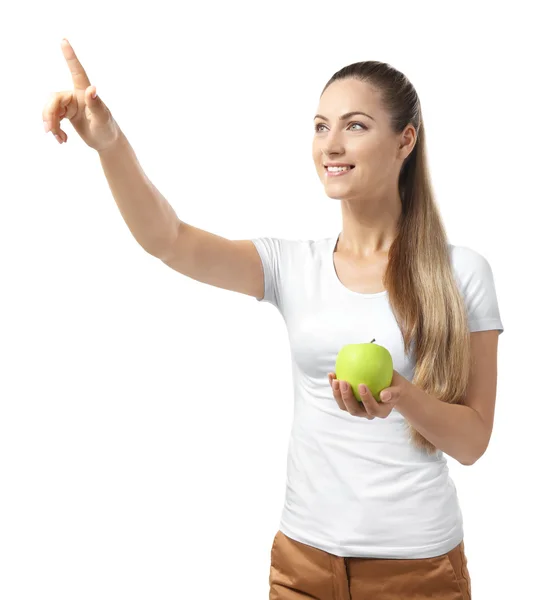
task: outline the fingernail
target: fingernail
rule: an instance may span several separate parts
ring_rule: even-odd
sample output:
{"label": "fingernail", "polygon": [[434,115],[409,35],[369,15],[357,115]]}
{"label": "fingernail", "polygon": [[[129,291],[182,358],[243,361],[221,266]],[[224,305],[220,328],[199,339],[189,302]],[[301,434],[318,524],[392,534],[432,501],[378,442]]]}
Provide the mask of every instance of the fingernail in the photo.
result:
{"label": "fingernail", "polygon": [[343,383],[342,388],[344,392],[348,391],[348,385],[347,383]]}
{"label": "fingernail", "polygon": [[391,393],[387,391],[380,393],[380,399],[384,402],[386,402],[390,400],[391,398]]}
{"label": "fingernail", "polygon": [[339,382],[336,380],[334,380],[332,385],[334,390],[338,390],[339,386]]}
{"label": "fingernail", "polygon": [[44,127],[45,132],[47,133],[49,130],[49,126],[47,121],[43,121]]}
{"label": "fingernail", "polygon": [[361,393],[366,393],[367,389],[365,385],[363,384],[362,383],[359,387],[360,394]]}

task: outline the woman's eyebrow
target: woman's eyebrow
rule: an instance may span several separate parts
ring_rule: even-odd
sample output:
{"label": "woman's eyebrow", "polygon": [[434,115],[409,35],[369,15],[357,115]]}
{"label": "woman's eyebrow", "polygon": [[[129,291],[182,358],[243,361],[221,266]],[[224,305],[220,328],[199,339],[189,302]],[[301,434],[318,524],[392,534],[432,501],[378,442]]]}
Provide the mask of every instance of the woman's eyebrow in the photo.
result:
{"label": "woman's eyebrow", "polygon": [[[338,119],[342,121],[354,115],[359,114],[363,115],[375,121],[375,119],[370,115],[364,112],[360,111],[354,111],[343,114],[340,118]],[[316,114],[314,118],[314,121],[316,118],[320,118],[327,121],[328,119],[320,114]]]}

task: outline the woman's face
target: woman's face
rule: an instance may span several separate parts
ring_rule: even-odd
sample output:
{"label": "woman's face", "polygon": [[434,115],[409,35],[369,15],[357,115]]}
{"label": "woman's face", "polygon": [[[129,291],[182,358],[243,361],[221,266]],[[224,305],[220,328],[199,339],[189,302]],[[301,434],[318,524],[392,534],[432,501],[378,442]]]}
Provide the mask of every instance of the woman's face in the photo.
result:
{"label": "woman's face", "polygon": [[[397,179],[404,156],[398,149],[400,136],[391,131],[387,116],[380,106],[377,91],[367,83],[353,79],[336,80],[328,86],[320,99],[316,116],[314,120],[314,133],[312,153],[317,172],[329,197],[348,200],[353,199],[361,200],[367,196],[385,194],[397,185]],[[329,161],[354,165],[354,168],[341,175],[330,176],[325,166]],[[351,114],[341,120],[341,116],[359,111],[367,114]]]}

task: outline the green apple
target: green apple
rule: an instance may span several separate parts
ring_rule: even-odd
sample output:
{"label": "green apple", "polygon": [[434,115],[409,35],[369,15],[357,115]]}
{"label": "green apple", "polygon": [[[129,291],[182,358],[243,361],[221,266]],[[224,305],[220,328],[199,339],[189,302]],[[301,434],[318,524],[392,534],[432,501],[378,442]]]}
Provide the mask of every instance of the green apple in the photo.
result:
{"label": "green apple", "polygon": [[392,358],[390,352],[383,346],[373,343],[375,339],[368,343],[349,344],[342,347],[336,358],[335,373],[337,379],[347,381],[350,385],[356,399],[361,402],[359,387],[362,383],[366,385],[377,402],[381,402],[379,395],[382,390],[390,386],[394,371]]}

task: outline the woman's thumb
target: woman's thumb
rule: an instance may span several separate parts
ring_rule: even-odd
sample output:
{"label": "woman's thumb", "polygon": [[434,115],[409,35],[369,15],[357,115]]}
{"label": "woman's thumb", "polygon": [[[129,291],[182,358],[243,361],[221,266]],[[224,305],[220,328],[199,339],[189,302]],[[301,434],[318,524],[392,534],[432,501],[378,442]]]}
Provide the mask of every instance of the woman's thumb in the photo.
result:
{"label": "woman's thumb", "polygon": [[96,108],[99,105],[100,101],[97,95],[97,90],[95,86],[91,86],[87,88],[85,97],[87,105],[92,109]]}

